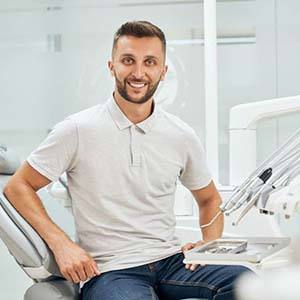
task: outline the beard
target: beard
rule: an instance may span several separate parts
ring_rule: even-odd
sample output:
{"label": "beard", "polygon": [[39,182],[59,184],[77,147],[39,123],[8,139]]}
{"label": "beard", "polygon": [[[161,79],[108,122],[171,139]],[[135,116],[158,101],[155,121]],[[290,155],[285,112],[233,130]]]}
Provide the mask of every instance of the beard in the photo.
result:
{"label": "beard", "polygon": [[[145,94],[138,99],[134,99],[131,97],[129,95],[127,91],[127,83],[128,77],[123,80],[125,81],[121,82],[117,77],[115,73],[116,88],[117,87],[118,92],[126,101],[137,104],[142,104],[146,102],[152,98],[154,94],[157,89],[160,82],[161,76],[158,81],[153,84],[147,82],[147,89]],[[145,81],[135,80],[135,82],[143,82]]]}

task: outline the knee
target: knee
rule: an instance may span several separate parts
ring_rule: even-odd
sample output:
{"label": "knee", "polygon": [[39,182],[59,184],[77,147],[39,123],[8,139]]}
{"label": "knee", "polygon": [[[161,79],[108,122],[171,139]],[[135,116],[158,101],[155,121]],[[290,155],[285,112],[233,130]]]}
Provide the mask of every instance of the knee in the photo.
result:
{"label": "knee", "polygon": [[252,272],[250,269],[244,266],[240,265],[228,265],[230,266],[225,266],[222,271],[222,272],[219,273],[217,288],[219,292],[221,291],[230,290],[232,289],[237,279],[243,274],[247,272]]}
{"label": "knee", "polygon": [[232,266],[230,272],[230,276],[232,279],[232,281],[234,281],[243,274],[247,272],[253,272],[252,270],[244,266],[240,265],[235,265],[237,266]]}
{"label": "knee", "polygon": [[229,299],[231,300],[236,299],[235,296],[235,291],[237,279],[242,275],[248,272],[253,272],[248,268],[244,266],[240,265],[233,265],[227,267],[220,285],[219,286],[213,299],[216,300],[225,300]]}
{"label": "knee", "polygon": [[245,272],[253,272],[252,270],[245,266],[241,265],[237,265],[233,267],[235,267],[235,273],[237,274],[241,274]]}

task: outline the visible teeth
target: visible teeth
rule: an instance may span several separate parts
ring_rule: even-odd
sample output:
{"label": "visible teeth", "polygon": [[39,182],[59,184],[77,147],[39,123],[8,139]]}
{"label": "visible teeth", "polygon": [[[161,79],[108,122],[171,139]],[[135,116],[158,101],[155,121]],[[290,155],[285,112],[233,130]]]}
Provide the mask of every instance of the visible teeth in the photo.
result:
{"label": "visible teeth", "polygon": [[135,88],[141,88],[145,86],[147,84],[145,83],[138,83],[128,82],[129,84],[130,85]]}

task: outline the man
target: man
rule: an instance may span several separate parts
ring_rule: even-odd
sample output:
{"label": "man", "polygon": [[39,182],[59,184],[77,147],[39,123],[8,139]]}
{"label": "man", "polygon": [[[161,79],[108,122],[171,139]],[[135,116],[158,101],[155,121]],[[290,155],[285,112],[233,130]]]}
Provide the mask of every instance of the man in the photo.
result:
{"label": "man", "polygon": [[[184,251],[221,236],[223,228],[223,215],[219,216],[213,224],[202,229],[203,239],[196,243],[190,243],[182,247],[175,233],[175,217],[173,212],[174,196],[178,179],[191,191],[199,206],[201,224],[208,223],[218,213],[221,200],[206,165],[201,145],[194,131],[178,118],[164,111],[154,103],[153,95],[168,69],[165,64],[166,52],[165,34],[156,26],[144,21],[124,23],[115,34],[111,60],[108,65],[115,82],[113,96],[103,105],[98,105],[73,115],[56,125],[45,141],[30,156],[6,186],[4,193],[21,214],[38,232],[53,252],[62,273],[68,281],[84,284],[82,290],[83,299],[117,300],[121,299],[136,300],[159,299],[170,300],[192,297],[203,297],[209,299],[233,299],[233,280],[247,268],[236,266],[207,266],[183,265]],[[71,241],[61,229],[50,220],[35,191],[58,179],[63,172],[67,172],[69,188],[72,200],[78,243]]]}

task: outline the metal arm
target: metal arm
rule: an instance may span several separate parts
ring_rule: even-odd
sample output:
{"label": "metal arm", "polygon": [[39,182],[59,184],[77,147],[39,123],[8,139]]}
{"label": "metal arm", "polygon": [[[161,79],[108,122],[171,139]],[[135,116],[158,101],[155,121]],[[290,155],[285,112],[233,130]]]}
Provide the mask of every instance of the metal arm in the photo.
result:
{"label": "metal arm", "polygon": [[[240,208],[244,208],[233,225],[237,225],[253,206],[258,205],[260,206],[260,212],[264,213],[268,213],[267,204],[271,203],[274,198],[276,192],[283,188],[288,186],[292,182],[294,177],[300,174],[300,129],[290,138],[256,169],[235,191],[228,201],[221,205],[220,210],[227,215],[228,215]],[[270,211],[270,214],[275,212]]]}

